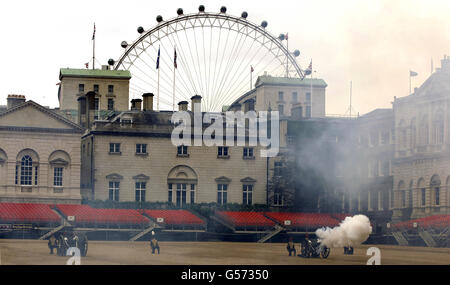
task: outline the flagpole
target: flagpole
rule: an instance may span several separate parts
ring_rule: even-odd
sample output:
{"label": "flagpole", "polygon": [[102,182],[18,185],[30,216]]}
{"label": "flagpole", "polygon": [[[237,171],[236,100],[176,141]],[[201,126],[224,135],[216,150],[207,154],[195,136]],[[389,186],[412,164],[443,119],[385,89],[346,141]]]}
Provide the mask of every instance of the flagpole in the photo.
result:
{"label": "flagpole", "polygon": [[158,81],[157,86],[158,84],[157,89],[157,108],[158,112],[160,110],[159,107],[159,98],[160,96],[159,91],[160,75],[160,68],[158,68]]}
{"label": "flagpole", "polygon": [[95,68],[95,35],[96,29],[95,24],[94,22],[94,27],[93,42],[93,71]]}
{"label": "flagpole", "polygon": [[408,95],[412,94],[411,93],[411,72],[410,70],[409,83],[409,94]]}
{"label": "flagpole", "polygon": [[312,62],[312,58],[311,61],[311,75],[310,90],[311,95],[310,106],[310,119],[312,116],[312,109],[313,93],[312,83],[313,75]]}
{"label": "flagpole", "polygon": [[250,92],[252,89],[252,68],[251,66],[250,79]]}
{"label": "flagpole", "polygon": [[173,69],[174,67],[173,82],[173,113],[175,110],[175,87],[176,71],[176,45],[175,47],[175,52],[174,61],[174,65]]}

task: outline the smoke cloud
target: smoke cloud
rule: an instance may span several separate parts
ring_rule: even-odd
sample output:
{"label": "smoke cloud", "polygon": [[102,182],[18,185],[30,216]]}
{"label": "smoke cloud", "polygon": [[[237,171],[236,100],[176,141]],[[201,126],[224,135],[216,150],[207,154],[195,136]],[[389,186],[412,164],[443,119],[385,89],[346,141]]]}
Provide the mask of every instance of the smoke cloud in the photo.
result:
{"label": "smoke cloud", "polygon": [[319,239],[321,245],[324,245],[331,248],[350,246],[355,247],[361,244],[367,240],[372,231],[369,218],[364,215],[356,215],[352,217],[346,217],[344,221],[341,222],[339,226],[332,229],[328,227],[319,229],[316,230],[316,235]]}

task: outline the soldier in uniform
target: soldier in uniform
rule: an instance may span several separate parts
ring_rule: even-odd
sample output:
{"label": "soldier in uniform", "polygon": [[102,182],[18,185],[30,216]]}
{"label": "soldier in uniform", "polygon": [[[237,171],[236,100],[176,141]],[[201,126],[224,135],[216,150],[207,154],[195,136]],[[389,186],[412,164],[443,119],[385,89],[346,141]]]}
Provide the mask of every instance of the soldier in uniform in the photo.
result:
{"label": "soldier in uniform", "polygon": [[287,249],[290,257],[293,251],[293,256],[296,256],[296,251],[295,246],[293,240],[293,239],[294,238],[290,237],[287,245]]}
{"label": "soldier in uniform", "polygon": [[153,230],[152,232],[152,235],[150,243],[150,245],[152,249],[152,254],[154,254],[156,249],[158,250],[158,254],[160,254],[160,249],[159,244],[158,242],[155,234]]}
{"label": "soldier in uniform", "polygon": [[50,254],[53,254],[53,250],[58,247],[58,241],[53,234],[52,237],[51,235],[48,242],[48,246],[50,250]]}

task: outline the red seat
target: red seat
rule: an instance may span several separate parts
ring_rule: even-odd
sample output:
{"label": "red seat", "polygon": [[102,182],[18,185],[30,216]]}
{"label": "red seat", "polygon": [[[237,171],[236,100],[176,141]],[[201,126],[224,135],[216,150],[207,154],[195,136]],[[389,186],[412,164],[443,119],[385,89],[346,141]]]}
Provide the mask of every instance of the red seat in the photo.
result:
{"label": "red seat", "polygon": [[93,208],[87,205],[57,205],[57,207],[66,217],[71,216],[75,216],[75,223],[86,223],[109,224],[114,224],[133,225],[146,223],[149,221],[140,214],[138,210],[130,209],[101,209]]}
{"label": "red seat", "polygon": [[334,218],[330,214],[316,213],[294,213],[282,212],[284,213],[276,212],[267,212],[266,215],[272,219],[283,225],[284,225],[286,220],[291,222],[290,226],[293,227],[310,228],[331,227],[338,226],[340,221]]}
{"label": "red seat", "polygon": [[52,211],[50,205],[46,204],[19,203],[18,203],[0,203],[0,221],[11,222],[51,223],[56,223],[61,221],[60,217]]}
{"label": "red seat", "polygon": [[224,219],[232,224],[236,227],[246,227],[250,226],[267,227],[273,227],[276,223],[265,217],[263,213],[259,212],[240,212],[222,211],[215,214]]}
{"label": "red seat", "polygon": [[186,210],[145,210],[143,212],[156,221],[159,217],[164,219],[164,224],[171,225],[205,225],[204,221],[195,215],[190,212]]}

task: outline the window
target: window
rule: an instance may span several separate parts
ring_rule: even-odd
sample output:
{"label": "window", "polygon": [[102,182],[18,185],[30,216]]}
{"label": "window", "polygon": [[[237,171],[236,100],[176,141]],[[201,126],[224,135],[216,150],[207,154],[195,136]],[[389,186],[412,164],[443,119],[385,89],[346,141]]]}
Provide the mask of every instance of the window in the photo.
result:
{"label": "window", "polygon": [[421,200],[422,204],[420,205],[425,206],[426,202],[426,190],[427,189],[423,188],[421,190]]}
{"label": "window", "polygon": [[173,191],[172,193],[173,188],[173,184],[169,183],[168,186],[168,202],[171,203],[172,203]]}
{"label": "window", "polygon": [[243,155],[244,159],[247,158],[254,158],[254,149],[252,148],[245,147],[243,150]]}
{"label": "window", "polygon": [[21,163],[20,185],[32,185],[32,159],[30,156],[26,155],[22,158]]}
{"label": "window", "polygon": [[435,205],[440,205],[440,189],[439,187],[435,187]]}
{"label": "window", "polygon": [[190,194],[190,203],[193,204],[195,203],[195,184],[191,184],[190,191],[191,189]]}
{"label": "window", "polygon": [[218,157],[228,157],[229,155],[228,153],[229,147],[218,147]]}
{"label": "window", "polygon": [[79,84],[79,93],[84,93],[84,84]]}
{"label": "window", "polygon": [[284,92],[280,91],[279,93],[278,91],[278,101],[284,101]]}
{"label": "window", "polygon": [[283,196],[281,192],[277,189],[274,194],[274,200],[273,205],[276,206],[282,206],[283,204]]}
{"label": "window", "polygon": [[18,182],[18,178],[19,174],[18,176],[19,169],[19,165],[16,165],[15,172],[15,183],[17,186]]}
{"label": "window", "polygon": [[293,92],[292,95],[292,102],[296,103],[297,101],[298,103],[298,93],[297,92]]}
{"label": "window", "polygon": [[188,154],[188,147],[183,145],[182,146],[178,146],[177,151],[177,155],[180,156],[187,156]]}
{"label": "window", "polygon": [[309,93],[306,93],[306,104],[311,104],[311,93],[307,92]]}
{"label": "window", "polygon": [[381,145],[385,145],[389,143],[389,132],[383,132],[381,136]]}
{"label": "window", "polygon": [[113,111],[114,109],[114,100],[110,98],[108,100],[108,109],[109,111]]}
{"label": "window", "polygon": [[36,186],[37,184],[38,186],[38,168],[40,167],[36,166],[35,167],[35,182],[34,180]]}
{"label": "window", "polygon": [[94,98],[94,108],[95,112],[94,116],[94,120],[97,120],[98,118],[99,102],[99,98]]}
{"label": "window", "polygon": [[109,200],[114,201],[119,201],[119,196],[120,182],[110,181],[109,184]]}
{"label": "window", "polygon": [[306,110],[305,117],[307,118],[311,118],[311,106],[306,106]]}
{"label": "window", "polygon": [[284,115],[284,105],[280,104],[279,106],[278,104],[278,110],[280,115]]}
{"label": "window", "polygon": [[253,189],[253,185],[248,185],[244,184],[243,187],[243,204],[246,205],[251,205],[252,203],[252,197]]}
{"label": "window", "polygon": [[177,208],[178,207],[180,207],[186,204],[186,194],[187,184],[185,183],[177,183],[176,201]]}
{"label": "window", "polygon": [[93,89],[94,92],[99,93],[99,85],[96,84],[95,83],[93,87],[94,91]]}
{"label": "window", "polygon": [[145,202],[146,198],[145,196],[146,192],[146,182],[137,182],[135,183],[136,197],[136,201],[139,202]]}
{"label": "window", "polygon": [[227,204],[227,196],[228,184],[218,184],[217,187],[218,194],[217,195],[217,203],[221,205]]}
{"label": "window", "polygon": [[52,185],[62,187],[63,185],[63,168],[61,167],[55,167],[54,170],[54,184]]}
{"label": "window", "polygon": [[114,93],[114,85],[108,85],[108,93]]}
{"label": "window", "polygon": [[147,154],[147,144],[136,144],[136,154]]}
{"label": "window", "polygon": [[120,143],[110,143],[110,147],[109,152],[112,153],[120,153]]}
{"label": "window", "polygon": [[274,176],[281,176],[282,168],[282,164],[283,166],[282,162],[275,162],[274,165]]}

